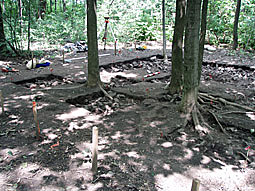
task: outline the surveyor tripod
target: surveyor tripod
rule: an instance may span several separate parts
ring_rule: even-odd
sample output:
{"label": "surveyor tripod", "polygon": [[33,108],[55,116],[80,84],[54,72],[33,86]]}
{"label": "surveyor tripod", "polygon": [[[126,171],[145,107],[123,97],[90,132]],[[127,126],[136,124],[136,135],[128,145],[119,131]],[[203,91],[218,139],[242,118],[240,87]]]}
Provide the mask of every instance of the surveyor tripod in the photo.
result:
{"label": "surveyor tripod", "polygon": [[[105,29],[103,38],[102,39],[103,43],[104,41],[104,50],[106,50],[106,44],[108,32],[108,25],[109,27],[111,32],[114,39],[114,44],[115,56],[117,52],[117,39],[116,39],[112,28],[109,21],[109,17],[104,17],[105,19],[105,26],[102,26],[101,30],[100,28],[99,36],[104,28]],[[98,39],[100,38],[98,35]]]}

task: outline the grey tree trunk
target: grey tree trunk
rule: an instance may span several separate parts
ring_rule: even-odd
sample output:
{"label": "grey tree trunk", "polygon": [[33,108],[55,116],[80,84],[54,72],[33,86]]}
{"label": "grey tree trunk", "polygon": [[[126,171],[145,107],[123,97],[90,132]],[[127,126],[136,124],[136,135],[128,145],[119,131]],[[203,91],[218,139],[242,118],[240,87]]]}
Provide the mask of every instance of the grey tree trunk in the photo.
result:
{"label": "grey tree trunk", "polygon": [[171,82],[169,88],[169,90],[171,94],[178,93],[181,91],[183,83],[183,37],[185,25],[186,5],[186,0],[176,0],[176,10],[175,23],[173,40],[172,49],[172,65]]}
{"label": "grey tree trunk", "polygon": [[240,12],[241,4],[241,0],[237,0],[237,5],[235,15],[234,25],[233,34],[233,50],[237,50],[236,49],[238,46],[238,25]]}
{"label": "grey tree trunk", "polygon": [[162,0],[162,20],[163,34],[163,54],[164,60],[166,63],[167,59],[166,46],[166,37],[165,22],[165,0]]}
{"label": "grey tree trunk", "polygon": [[99,69],[98,47],[97,34],[97,25],[96,6],[96,0],[87,0],[87,29],[88,49],[88,79],[87,84],[89,87],[93,87],[98,86],[99,83],[101,83]]}
{"label": "grey tree trunk", "polygon": [[29,16],[28,21],[28,51],[30,51],[30,39],[31,41],[30,37],[30,33],[31,27],[30,28],[31,22],[31,0],[29,0],[28,3],[28,18]]}
{"label": "grey tree trunk", "polygon": [[0,55],[4,55],[7,51],[7,46],[5,37],[4,28],[3,21],[2,6],[0,2]]}
{"label": "grey tree trunk", "polygon": [[201,27],[200,35],[199,50],[199,57],[198,74],[198,80],[200,84],[200,82],[202,67],[203,60],[204,48],[206,32],[207,18],[208,3],[208,0],[203,0],[202,10]]}
{"label": "grey tree trunk", "polygon": [[197,101],[197,96],[199,84],[198,70],[199,54],[199,42],[200,20],[201,0],[188,0],[187,3],[187,20],[185,32],[184,49],[184,88],[181,105],[181,111],[182,111],[189,114],[192,112],[196,105]]}

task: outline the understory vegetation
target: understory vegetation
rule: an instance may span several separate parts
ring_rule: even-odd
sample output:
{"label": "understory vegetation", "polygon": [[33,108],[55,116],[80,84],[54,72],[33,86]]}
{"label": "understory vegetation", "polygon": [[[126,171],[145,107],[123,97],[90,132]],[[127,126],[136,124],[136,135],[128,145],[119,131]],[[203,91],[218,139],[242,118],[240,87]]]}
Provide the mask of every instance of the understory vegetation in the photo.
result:
{"label": "understory vegetation", "polygon": [[[56,1],[50,0],[41,0],[31,1],[27,0],[11,1],[2,1],[3,17],[6,40],[15,48],[21,50],[28,49],[28,39],[34,44],[46,47],[50,45],[59,45],[69,41],[73,41],[86,40],[86,0],[61,0]],[[118,41],[123,42],[144,41],[162,41],[162,0],[136,0],[132,1],[122,0],[97,0],[98,34],[104,26],[104,17],[109,16],[111,26]],[[235,1],[226,0],[222,1],[218,0],[209,1],[206,43],[215,45],[224,44],[231,46],[232,40],[236,3]],[[243,0],[241,6],[239,21],[238,36],[239,47],[247,50],[254,50],[255,44],[255,0]],[[166,3],[166,35],[168,41],[172,41],[174,28],[175,8],[175,1],[169,0]],[[113,41],[113,37],[111,32],[109,32],[109,41]]]}

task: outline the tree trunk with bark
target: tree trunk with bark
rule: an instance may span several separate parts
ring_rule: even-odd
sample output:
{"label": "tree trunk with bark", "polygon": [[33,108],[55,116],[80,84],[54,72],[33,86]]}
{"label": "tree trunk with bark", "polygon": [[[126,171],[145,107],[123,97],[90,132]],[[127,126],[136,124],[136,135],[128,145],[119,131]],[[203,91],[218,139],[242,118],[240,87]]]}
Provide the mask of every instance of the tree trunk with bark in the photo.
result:
{"label": "tree trunk with bark", "polygon": [[101,83],[99,69],[99,64],[98,49],[97,30],[97,25],[96,6],[96,0],[87,0],[87,29],[88,49],[88,75],[87,86],[92,87],[98,86],[99,83]]}
{"label": "tree trunk with bark", "polygon": [[197,102],[197,98],[199,83],[198,63],[199,61],[199,42],[200,20],[201,0],[188,0],[187,3],[187,12],[186,16],[187,19],[185,32],[184,49],[184,86],[182,99],[181,106],[181,111],[190,115],[196,106]]}
{"label": "tree trunk with bark", "polygon": [[50,13],[52,13],[52,8],[53,4],[52,0],[50,0]]}
{"label": "tree trunk with bark", "polygon": [[65,0],[62,0],[63,8],[63,12],[67,11],[66,10],[66,4]]}
{"label": "tree trunk with bark", "polygon": [[6,40],[4,31],[3,18],[2,9],[2,5],[0,3],[0,56],[6,54],[8,50],[7,51],[7,47]]}
{"label": "tree trunk with bark", "polygon": [[237,5],[235,15],[234,25],[233,34],[233,50],[237,50],[236,49],[238,46],[238,25],[240,12],[241,4],[241,0],[237,0]]}
{"label": "tree trunk with bark", "polygon": [[205,38],[206,34],[207,18],[208,2],[208,0],[203,0],[202,10],[201,27],[200,35],[199,50],[199,57],[198,74],[198,80],[200,84],[201,73],[202,69],[203,58],[204,50]]}
{"label": "tree trunk with bark", "polygon": [[31,41],[30,37],[30,33],[31,27],[30,28],[31,22],[31,0],[28,0],[28,48],[27,48],[29,52],[30,50],[30,39]]}
{"label": "tree trunk with bark", "polygon": [[172,65],[171,82],[169,88],[169,90],[171,94],[178,93],[181,91],[183,83],[183,36],[185,25],[185,18],[186,12],[185,14],[186,8],[186,0],[176,0],[176,12],[175,23],[173,40],[172,49]]}
{"label": "tree trunk with bark", "polygon": [[163,52],[164,62],[168,61],[167,60],[166,45],[166,31],[165,27],[166,29],[165,24],[165,0],[162,0],[162,21],[163,35]]}
{"label": "tree trunk with bark", "polygon": [[57,0],[55,0],[55,15],[57,12]]}

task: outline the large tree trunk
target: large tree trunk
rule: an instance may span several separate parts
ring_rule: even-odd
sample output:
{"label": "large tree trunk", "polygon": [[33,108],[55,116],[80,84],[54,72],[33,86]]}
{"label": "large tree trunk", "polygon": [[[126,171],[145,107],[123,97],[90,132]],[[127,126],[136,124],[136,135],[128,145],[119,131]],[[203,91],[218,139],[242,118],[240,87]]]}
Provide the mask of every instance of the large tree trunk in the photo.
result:
{"label": "large tree trunk", "polygon": [[176,14],[175,21],[174,34],[172,48],[172,65],[171,82],[169,88],[171,94],[178,93],[181,91],[183,82],[183,36],[185,25],[185,20],[186,0],[176,0]]}
{"label": "large tree trunk", "polygon": [[0,56],[5,54],[7,51],[7,46],[5,36],[4,30],[3,19],[2,10],[2,6],[0,2]]}
{"label": "large tree trunk", "polygon": [[204,48],[206,32],[207,18],[208,3],[208,0],[203,0],[202,12],[201,25],[200,37],[199,48],[199,55],[198,76],[198,80],[200,84],[200,82],[202,67],[203,60]]}
{"label": "large tree trunk", "polygon": [[87,85],[90,87],[94,87],[101,83],[99,69],[98,47],[97,34],[97,25],[96,6],[96,0],[87,0],[87,28],[88,48],[88,78]]}
{"label": "large tree trunk", "polygon": [[199,54],[199,38],[200,22],[200,18],[201,0],[188,0],[187,3],[187,20],[185,32],[184,49],[184,88],[182,100],[181,105],[181,110],[186,113],[191,113],[196,105],[197,101],[197,97],[199,84],[198,70]]}
{"label": "large tree trunk", "polygon": [[241,0],[237,0],[237,5],[235,15],[234,25],[233,34],[233,48],[235,51],[238,45],[238,25],[240,12],[241,4]]}

